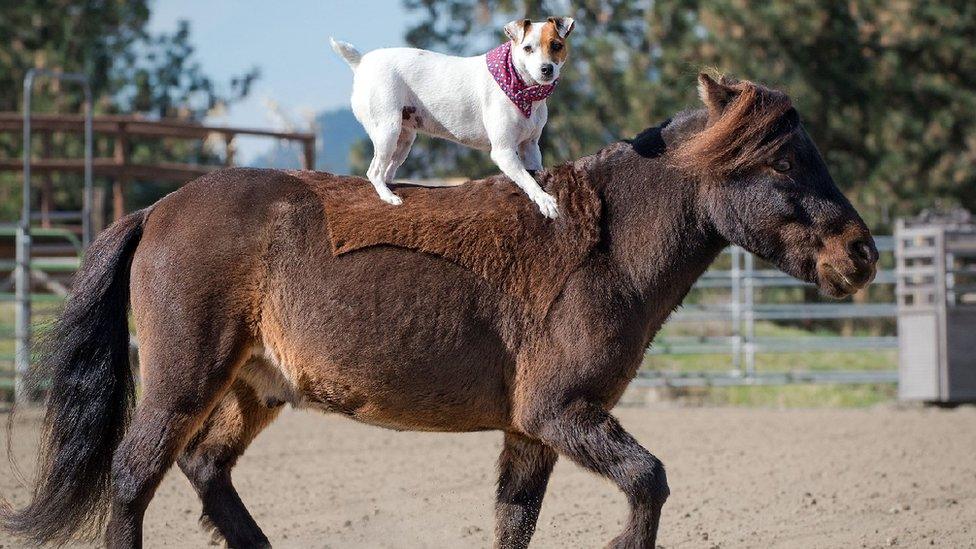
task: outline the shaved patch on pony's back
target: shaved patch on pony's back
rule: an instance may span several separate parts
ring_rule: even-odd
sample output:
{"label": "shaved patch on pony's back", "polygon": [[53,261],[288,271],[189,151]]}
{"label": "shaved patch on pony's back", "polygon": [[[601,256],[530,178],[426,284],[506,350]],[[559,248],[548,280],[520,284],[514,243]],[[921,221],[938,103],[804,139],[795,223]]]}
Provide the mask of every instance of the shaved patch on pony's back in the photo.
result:
{"label": "shaved patch on pony's back", "polygon": [[583,171],[568,164],[537,174],[540,184],[558,199],[561,216],[555,220],[546,220],[507,178],[500,176],[466,183],[457,187],[433,188],[403,185],[396,190],[405,200],[401,206],[391,206],[380,201],[367,180],[315,172],[295,172],[296,176],[303,180],[322,198],[333,252],[337,256],[373,246],[395,246],[436,255],[474,272],[487,282],[523,304],[532,317],[542,320],[558,296],[569,276],[580,267],[599,240],[601,207],[599,194]]}

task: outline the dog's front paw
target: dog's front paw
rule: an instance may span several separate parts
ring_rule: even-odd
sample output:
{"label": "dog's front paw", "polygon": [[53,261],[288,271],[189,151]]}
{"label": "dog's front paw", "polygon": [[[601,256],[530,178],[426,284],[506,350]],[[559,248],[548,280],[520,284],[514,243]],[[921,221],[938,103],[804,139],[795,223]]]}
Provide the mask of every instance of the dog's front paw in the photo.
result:
{"label": "dog's front paw", "polygon": [[403,201],[402,198],[391,192],[387,194],[381,194],[380,197],[383,201],[395,206],[401,205]]}
{"label": "dog's front paw", "polygon": [[558,208],[556,199],[547,193],[542,192],[532,197],[534,202],[538,205],[540,212],[546,217],[550,219],[554,219],[558,217]]}

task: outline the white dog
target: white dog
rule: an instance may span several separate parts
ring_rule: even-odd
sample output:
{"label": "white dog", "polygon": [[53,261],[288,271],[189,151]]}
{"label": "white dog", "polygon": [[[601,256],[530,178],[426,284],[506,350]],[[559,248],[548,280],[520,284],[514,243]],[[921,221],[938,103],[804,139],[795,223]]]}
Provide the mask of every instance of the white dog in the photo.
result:
{"label": "white dog", "polygon": [[528,170],[542,170],[542,158],[538,142],[547,120],[546,99],[555,86],[568,53],[567,38],[574,28],[573,18],[551,18],[543,22],[520,20],[505,25],[504,30],[511,40],[484,55],[465,58],[444,55],[424,50],[405,48],[379,49],[362,56],[351,44],[331,40],[332,47],[354,70],[354,81],[351,102],[353,111],[372,141],[375,153],[366,174],[379,196],[388,203],[398,205],[402,201],[386,186],[407,157],[417,132],[448,139],[476,149],[489,150],[492,161],[536,203],[543,214],[551,219],[557,216],[557,201],[540,187]]}

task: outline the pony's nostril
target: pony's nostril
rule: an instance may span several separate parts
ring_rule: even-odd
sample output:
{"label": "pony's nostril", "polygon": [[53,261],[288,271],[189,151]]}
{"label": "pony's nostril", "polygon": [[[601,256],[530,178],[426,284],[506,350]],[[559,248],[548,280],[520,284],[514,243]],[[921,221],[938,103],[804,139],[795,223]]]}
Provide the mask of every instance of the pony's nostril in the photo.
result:
{"label": "pony's nostril", "polygon": [[867,263],[872,263],[876,262],[878,258],[878,254],[872,240],[861,239],[853,242],[850,246],[851,255]]}

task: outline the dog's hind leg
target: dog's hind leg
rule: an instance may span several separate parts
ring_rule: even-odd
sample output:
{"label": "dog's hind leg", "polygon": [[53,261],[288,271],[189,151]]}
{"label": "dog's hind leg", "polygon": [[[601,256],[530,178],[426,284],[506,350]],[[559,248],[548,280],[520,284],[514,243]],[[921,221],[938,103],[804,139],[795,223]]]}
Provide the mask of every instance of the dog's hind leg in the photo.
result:
{"label": "dog's hind leg", "polygon": [[411,148],[416,136],[416,131],[412,129],[404,127],[401,131],[398,138],[396,150],[385,174],[384,181],[388,184],[394,180],[395,174],[399,167],[404,163],[408,156]]}
{"label": "dog's hind leg", "polygon": [[402,199],[393,193],[387,185],[388,181],[386,177],[398,149],[398,143],[401,132],[401,121],[397,119],[367,127],[367,132],[372,142],[374,150],[373,158],[367,171],[367,176],[381,199],[393,205],[398,205],[402,203]]}
{"label": "dog's hind leg", "polygon": [[245,507],[231,481],[231,470],[253,439],[276,418],[281,408],[281,402],[264,402],[252,387],[242,380],[238,379],[214,410],[179,458],[178,463],[198,494],[203,504],[201,524],[215,531],[230,548],[243,548],[270,547],[269,541]]}

